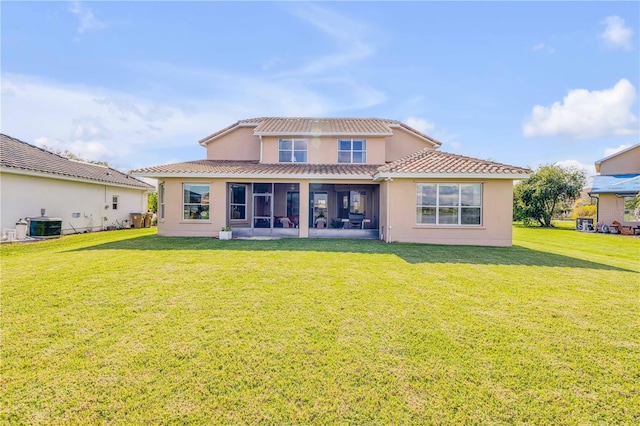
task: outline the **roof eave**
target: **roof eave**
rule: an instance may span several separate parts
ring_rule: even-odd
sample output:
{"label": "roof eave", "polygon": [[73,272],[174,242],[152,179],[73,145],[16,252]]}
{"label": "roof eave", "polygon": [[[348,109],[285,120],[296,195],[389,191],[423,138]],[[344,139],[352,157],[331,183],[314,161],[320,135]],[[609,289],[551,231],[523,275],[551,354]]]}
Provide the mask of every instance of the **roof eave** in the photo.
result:
{"label": "roof eave", "polygon": [[260,123],[236,123],[223,132],[218,134],[210,135],[202,139],[198,142],[201,146],[206,147],[206,145],[223,136],[239,128],[244,127],[255,127]]}
{"label": "roof eave", "polygon": [[400,124],[398,123],[390,123],[387,125],[391,128],[397,128],[402,130],[421,139],[421,140],[425,141],[429,143],[434,147],[440,147],[442,144],[442,142],[428,136],[424,135],[411,131]]}
{"label": "roof eave", "polygon": [[259,136],[308,136],[312,137],[333,136],[340,136],[377,137],[383,137],[392,136],[394,133],[386,132],[383,133],[379,132],[370,132],[366,133],[360,132],[294,132],[278,131],[276,132],[254,132],[254,135]]}
{"label": "roof eave", "polygon": [[161,178],[181,178],[230,179],[234,178],[239,179],[287,179],[316,180],[320,179],[357,180],[363,180],[372,181],[372,174],[289,174],[267,173],[221,173],[199,172],[136,172],[131,174],[136,177]]}
{"label": "roof eave", "polygon": [[635,144],[608,156],[596,161],[595,164],[597,173],[598,171],[599,173],[599,165],[603,162],[620,155],[625,153],[639,146],[640,146],[640,142],[639,144]]}
{"label": "roof eave", "polygon": [[390,179],[496,179],[517,180],[529,178],[530,174],[526,173],[404,173],[382,172],[377,172],[374,176],[374,181],[380,181]]}
{"label": "roof eave", "polygon": [[613,194],[621,196],[636,196],[640,191],[640,190],[626,190],[618,191],[598,190],[597,189],[589,192],[588,195],[594,194],[599,195],[606,194],[610,195]]}
{"label": "roof eave", "polygon": [[155,189],[153,186],[141,181],[139,181],[147,187],[136,185],[131,185],[100,180],[84,178],[60,174],[50,173],[32,170],[18,169],[4,166],[0,168],[0,173],[4,173],[45,178],[57,179],[60,180],[78,182],[109,186],[140,190],[141,191],[147,191]]}

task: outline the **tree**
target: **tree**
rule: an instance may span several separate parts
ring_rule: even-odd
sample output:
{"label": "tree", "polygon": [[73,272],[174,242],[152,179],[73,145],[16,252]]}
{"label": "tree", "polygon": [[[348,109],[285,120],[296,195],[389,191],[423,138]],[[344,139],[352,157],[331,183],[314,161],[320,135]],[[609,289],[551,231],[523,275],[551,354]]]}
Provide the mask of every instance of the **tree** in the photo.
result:
{"label": "tree", "polygon": [[109,167],[109,164],[105,161],[88,160],[76,154],[75,154],[68,150],[55,149],[46,145],[42,145],[42,148],[48,151],[63,157],[71,160],[94,164]]}
{"label": "tree", "polygon": [[153,213],[157,213],[158,201],[158,193],[155,191],[152,191],[148,192],[148,211]]}
{"label": "tree", "polygon": [[583,191],[578,199],[574,203],[573,208],[572,219],[581,218],[591,218],[595,219],[597,215],[597,205],[593,203],[592,199],[587,193]]}
{"label": "tree", "polygon": [[553,227],[551,220],[556,207],[563,203],[572,203],[580,194],[581,189],[586,185],[586,175],[584,171],[574,168],[548,164],[540,167],[527,179],[518,183],[514,188],[514,220],[521,220],[526,223],[537,222],[543,227]]}

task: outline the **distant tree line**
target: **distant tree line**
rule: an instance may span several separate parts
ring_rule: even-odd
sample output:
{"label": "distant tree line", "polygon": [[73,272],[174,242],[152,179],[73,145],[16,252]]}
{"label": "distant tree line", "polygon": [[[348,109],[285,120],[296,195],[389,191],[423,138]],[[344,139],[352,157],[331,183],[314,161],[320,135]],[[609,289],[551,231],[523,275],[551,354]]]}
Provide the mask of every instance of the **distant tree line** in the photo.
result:
{"label": "distant tree line", "polygon": [[65,150],[56,149],[42,144],[42,148],[48,151],[60,156],[71,160],[84,162],[109,167],[108,162],[104,161],[89,160],[82,157],[70,151],[65,149]]}

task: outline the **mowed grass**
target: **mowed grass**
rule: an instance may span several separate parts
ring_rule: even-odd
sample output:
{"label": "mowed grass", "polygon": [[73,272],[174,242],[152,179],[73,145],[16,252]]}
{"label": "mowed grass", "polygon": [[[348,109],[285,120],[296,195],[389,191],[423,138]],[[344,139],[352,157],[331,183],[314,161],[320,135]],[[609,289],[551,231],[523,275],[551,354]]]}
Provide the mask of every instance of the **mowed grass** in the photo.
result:
{"label": "mowed grass", "polygon": [[1,246],[2,310],[1,423],[16,424],[345,424],[637,424],[640,420],[640,239],[580,232],[564,229],[515,228],[512,248],[459,247],[338,240],[221,241],[204,238],[163,238],[150,229],[117,231],[65,237],[55,241]]}

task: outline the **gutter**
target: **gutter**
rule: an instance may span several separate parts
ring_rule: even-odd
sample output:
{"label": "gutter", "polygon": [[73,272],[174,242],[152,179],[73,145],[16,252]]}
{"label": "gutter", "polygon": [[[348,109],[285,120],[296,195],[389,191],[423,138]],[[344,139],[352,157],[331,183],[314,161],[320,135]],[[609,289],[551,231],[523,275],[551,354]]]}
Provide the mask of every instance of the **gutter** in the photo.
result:
{"label": "gutter", "polygon": [[259,136],[308,136],[312,137],[333,136],[356,136],[364,138],[371,136],[377,137],[386,136],[393,136],[393,133],[378,133],[370,132],[372,133],[352,132],[320,132],[322,133],[314,132],[288,132],[279,131],[275,132],[254,132],[254,135]]}
{"label": "gutter", "polygon": [[202,174],[186,172],[175,173],[157,172],[152,172],[148,173],[132,173],[133,176],[139,177],[162,178],[191,178],[195,179],[200,178],[209,179],[207,178],[244,179],[278,179],[282,180],[303,179],[301,180],[310,179],[325,180],[329,179],[334,180],[361,180],[372,181],[372,177],[370,174],[348,175],[340,174],[336,175],[320,174],[240,174],[218,173],[210,173]]}
{"label": "gutter", "polygon": [[531,175],[526,173],[510,174],[482,173],[393,173],[377,172],[372,179],[375,181],[382,181],[389,178],[424,179],[504,179],[513,180],[526,179]]}
{"label": "gutter", "polygon": [[145,191],[153,190],[152,186],[140,181],[139,182],[147,186],[130,185],[102,180],[83,178],[65,175],[17,169],[1,167],[0,169],[0,173],[14,174],[19,175],[53,179],[76,182],[110,186]]}
{"label": "gutter", "polygon": [[588,194],[590,198],[596,199],[596,223],[598,223],[600,222],[599,218],[600,214],[599,199],[599,194],[593,195],[592,196],[592,192],[587,193],[587,196]]}

